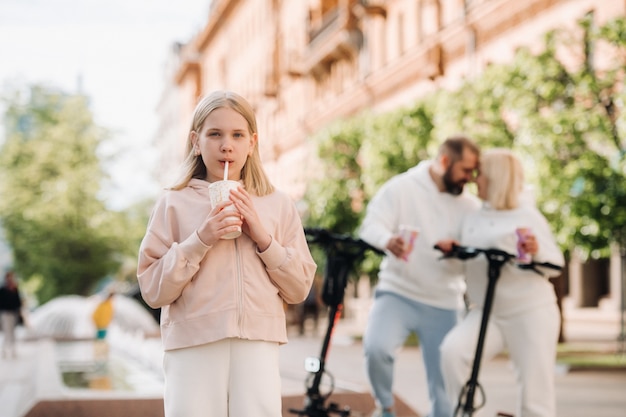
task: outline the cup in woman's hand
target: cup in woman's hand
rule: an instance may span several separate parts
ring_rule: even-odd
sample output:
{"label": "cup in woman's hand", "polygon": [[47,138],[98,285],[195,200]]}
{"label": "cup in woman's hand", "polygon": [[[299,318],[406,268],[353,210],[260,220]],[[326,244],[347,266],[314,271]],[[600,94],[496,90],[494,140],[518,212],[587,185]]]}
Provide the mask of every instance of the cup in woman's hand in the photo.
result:
{"label": "cup in woman's hand", "polygon": [[528,237],[532,235],[531,229],[527,227],[520,227],[516,229],[517,243],[517,249],[518,255],[516,261],[519,263],[528,263],[532,262],[532,255],[526,252],[523,247],[525,242]]}

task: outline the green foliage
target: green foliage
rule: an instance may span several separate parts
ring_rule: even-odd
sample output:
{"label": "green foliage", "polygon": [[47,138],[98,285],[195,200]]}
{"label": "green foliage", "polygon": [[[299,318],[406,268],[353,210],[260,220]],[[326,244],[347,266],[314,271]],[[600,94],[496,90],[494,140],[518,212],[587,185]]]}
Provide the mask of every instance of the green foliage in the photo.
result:
{"label": "green foliage", "polygon": [[[611,31],[606,28],[623,26],[623,18],[608,24],[599,31],[594,31],[588,20],[581,21],[584,35],[576,41],[570,33],[556,32],[547,35],[545,51],[534,56],[527,50],[520,51],[511,67],[510,84],[516,86],[508,107],[516,109],[520,122],[517,136],[526,138],[525,152],[533,156],[533,170],[528,170],[542,192],[538,195],[539,205],[550,220],[563,248],[579,247],[595,257],[608,255],[609,243],[616,242],[624,246],[624,219],[626,215],[626,203],[623,186],[626,172],[624,162],[623,115],[624,90],[618,74],[622,74],[626,66],[624,42],[610,37],[620,31]],[[608,52],[616,58],[606,61],[611,65],[608,70],[597,68],[590,52],[593,45],[600,45],[603,41],[618,47]],[[562,57],[579,57],[579,64],[574,66]]]}
{"label": "green foliage", "polygon": [[362,173],[361,180],[363,184],[365,203],[369,201],[381,185],[394,175],[403,172],[417,164],[421,160],[428,159],[428,147],[432,140],[432,114],[425,105],[419,105],[412,108],[403,108],[391,113],[376,115],[368,115],[369,124],[368,129],[363,138],[363,142],[359,155],[362,166]]}
{"label": "green foliage", "polygon": [[336,123],[321,131],[312,139],[318,146],[318,155],[322,163],[321,170],[324,176],[311,182],[309,190],[305,198],[309,208],[308,225],[326,228],[336,233],[351,233],[356,227],[359,220],[353,203],[362,199],[360,182],[361,174],[361,168],[355,157],[360,149],[367,127],[367,118],[358,118],[349,122]]}
{"label": "green foliage", "polygon": [[69,95],[39,86],[33,86],[28,92],[15,92],[8,97],[4,121],[7,136],[0,153],[0,216],[9,245],[13,249],[15,268],[21,278],[38,284],[37,295],[41,303],[61,294],[87,294],[98,280],[117,271],[125,253],[131,253],[126,234],[130,223],[123,214],[108,211],[98,196],[101,184],[105,178],[97,154],[97,148],[107,137],[107,132],[95,125],[85,96]]}
{"label": "green foliage", "polygon": [[480,145],[507,147],[512,146],[515,140],[513,121],[504,104],[504,97],[509,94],[509,86],[502,80],[506,75],[506,69],[499,66],[492,66],[485,71],[481,77],[464,83],[461,87],[453,91],[440,91],[436,97],[435,104],[435,113],[433,122],[436,127],[437,137],[444,138],[458,133],[467,134]]}
{"label": "green foliage", "polygon": [[329,229],[337,233],[352,233],[361,221],[364,207],[380,186],[392,176],[408,169],[429,156],[427,149],[431,141],[432,117],[425,106],[418,106],[390,113],[378,115],[364,113],[350,120],[336,122],[311,138],[318,146],[318,153],[322,166],[323,178],[315,179],[309,183],[305,197],[309,207],[308,224]]}

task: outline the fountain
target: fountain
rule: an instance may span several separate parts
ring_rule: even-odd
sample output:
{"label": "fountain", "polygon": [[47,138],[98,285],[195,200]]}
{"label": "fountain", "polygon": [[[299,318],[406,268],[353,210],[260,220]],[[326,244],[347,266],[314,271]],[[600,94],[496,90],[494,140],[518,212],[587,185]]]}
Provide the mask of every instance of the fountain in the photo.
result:
{"label": "fountain", "polygon": [[89,297],[71,295],[58,297],[40,306],[29,315],[29,327],[25,330],[28,338],[54,340],[55,348],[55,359],[65,386],[76,392],[89,391],[91,396],[98,392],[128,392],[141,396],[149,395],[158,396],[162,393],[163,381],[161,366],[163,352],[159,336],[159,327],[154,318],[136,299],[120,294],[114,294],[113,299],[114,314],[105,339],[96,339],[97,330],[92,319],[92,312],[103,298],[97,295]]}

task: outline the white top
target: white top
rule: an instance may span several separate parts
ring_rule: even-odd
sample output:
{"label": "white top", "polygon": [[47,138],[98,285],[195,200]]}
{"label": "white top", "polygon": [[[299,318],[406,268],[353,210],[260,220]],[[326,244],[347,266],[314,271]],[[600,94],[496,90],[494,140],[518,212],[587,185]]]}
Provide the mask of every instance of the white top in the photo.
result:
{"label": "white top", "polygon": [[414,248],[406,262],[389,253],[382,262],[379,274],[378,290],[390,291],[432,306],[449,309],[456,309],[462,306],[462,296],[465,290],[462,262],[440,261],[441,253],[433,248],[439,240],[452,238],[459,239],[462,219],[468,212],[478,210],[480,205],[477,199],[466,191],[461,196],[454,196],[446,192],[440,192],[429,174],[430,161],[423,161],[415,167],[394,177],[384,184],[370,202],[360,230],[360,238],[383,251],[389,240],[403,224],[418,228],[420,233],[416,240]]}
{"label": "white top", "polygon": [[[546,219],[535,207],[528,204],[513,210],[493,210],[486,203],[482,209],[467,216],[463,224],[461,244],[485,249],[494,248],[513,254],[517,253],[517,240],[515,229],[519,227],[529,227],[537,238],[538,252],[532,259],[538,262],[548,262],[560,266],[564,265],[564,257],[556,243]],[[522,270],[513,264],[507,263],[503,267],[495,289],[495,294],[491,314],[504,316],[514,314],[539,306],[557,302],[553,286],[548,280],[548,276],[558,276],[561,272],[541,267],[544,276],[528,270]],[[469,302],[482,309],[486,291],[488,266],[484,255],[480,255],[475,258],[465,261]]]}

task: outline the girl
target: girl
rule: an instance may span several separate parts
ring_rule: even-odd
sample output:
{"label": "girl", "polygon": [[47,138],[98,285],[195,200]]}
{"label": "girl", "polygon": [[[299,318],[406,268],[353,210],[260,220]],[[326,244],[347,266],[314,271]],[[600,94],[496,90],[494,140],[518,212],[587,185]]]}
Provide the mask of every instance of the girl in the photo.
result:
{"label": "girl", "polygon": [[[138,280],[144,300],[153,308],[162,308],[161,329],[164,354],[165,389],[164,400],[166,417],[281,417],[281,393],[278,354],[280,345],[287,342],[284,303],[300,303],[305,299],[311,286],[316,268],[308,247],[300,217],[292,200],[272,186],[261,167],[256,120],[251,106],[240,96],[230,91],[217,91],[202,99],[196,107],[188,137],[186,158],[181,179],[159,198],[155,206],[139,251]],[[210,206],[209,184],[223,179],[225,163],[229,163],[227,179],[241,182],[241,187],[230,192],[230,200]],[[220,238],[240,227],[244,233],[239,238],[227,240]],[[224,207],[233,204],[241,216],[229,216]]]}
{"label": "girl", "polygon": [[[530,270],[524,270],[506,263],[497,282],[482,357],[487,360],[506,348],[515,367],[520,396],[516,417],[552,417],[556,416],[554,381],[556,354],[560,324],[560,315],[554,289],[548,278]],[[564,265],[563,255],[556,243],[546,219],[529,201],[523,201],[524,180],[521,162],[511,151],[504,149],[492,149],[483,153],[477,178],[478,195],[484,202],[482,209],[467,216],[463,224],[460,244],[465,246],[500,249],[510,253],[517,253],[516,228],[529,228],[531,233],[521,244],[524,251],[532,256],[533,261]],[[468,297],[470,309],[466,317],[448,333],[441,346],[441,364],[447,391],[451,401],[456,405],[463,387],[469,378],[474,356],[473,348],[477,342],[487,281],[487,262],[484,255],[465,261]],[[545,269],[544,274],[558,275],[557,271]],[[439,242],[448,250],[452,241]]]}

